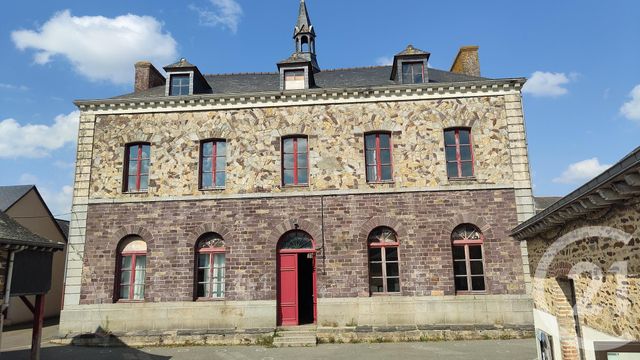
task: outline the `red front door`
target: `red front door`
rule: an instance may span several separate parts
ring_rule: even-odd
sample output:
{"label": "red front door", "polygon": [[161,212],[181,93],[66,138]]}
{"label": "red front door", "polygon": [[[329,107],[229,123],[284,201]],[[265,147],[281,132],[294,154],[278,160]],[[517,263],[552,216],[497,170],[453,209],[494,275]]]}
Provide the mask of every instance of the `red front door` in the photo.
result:
{"label": "red front door", "polygon": [[280,253],[278,261],[279,270],[278,279],[278,324],[282,326],[293,326],[298,325],[298,268],[297,270],[298,257],[298,253],[288,254]]}

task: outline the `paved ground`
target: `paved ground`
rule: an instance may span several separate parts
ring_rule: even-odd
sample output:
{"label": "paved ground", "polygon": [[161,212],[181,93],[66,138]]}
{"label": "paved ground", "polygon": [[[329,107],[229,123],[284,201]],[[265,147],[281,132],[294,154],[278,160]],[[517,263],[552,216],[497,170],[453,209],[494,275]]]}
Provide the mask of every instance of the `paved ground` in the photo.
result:
{"label": "paved ground", "polygon": [[[32,333],[31,324],[28,324],[20,326],[12,326],[8,327],[3,331],[1,349],[2,352],[26,349],[30,348],[31,344],[31,339]],[[58,329],[57,325],[58,321],[57,319],[53,319],[49,320],[46,320],[44,324],[42,339],[43,343],[57,335]]]}
{"label": "paved ground", "polygon": [[[443,359],[452,360],[463,359],[512,360],[516,359],[531,360],[536,358],[535,341],[531,339],[525,340],[477,341],[420,343],[368,344],[337,344],[321,345],[315,348],[269,349],[255,346],[249,347],[193,347],[132,349],[128,348],[109,349],[101,348],[84,348],[61,346],[48,346],[42,350],[42,360],[54,359],[75,360],[109,360],[113,359],[132,360],[270,360],[292,360],[296,359],[313,360],[319,359],[348,360],[364,359],[371,360],[400,358],[402,360],[418,360]],[[28,351],[2,351],[2,360],[28,359]]]}

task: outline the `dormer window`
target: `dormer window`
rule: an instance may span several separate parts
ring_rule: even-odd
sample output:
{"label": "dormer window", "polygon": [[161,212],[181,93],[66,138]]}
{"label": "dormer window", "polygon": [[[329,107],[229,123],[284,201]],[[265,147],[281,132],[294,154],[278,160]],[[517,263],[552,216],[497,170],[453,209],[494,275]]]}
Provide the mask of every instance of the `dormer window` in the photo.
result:
{"label": "dormer window", "polygon": [[170,76],[170,85],[169,96],[185,96],[190,94],[190,74],[174,74]]}
{"label": "dormer window", "polygon": [[302,68],[298,70],[287,70],[284,72],[285,82],[285,90],[296,90],[305,89],[305,72]]}
{"label": "dormer window", "polygon": [[424,83],[424,62],[420,61],[421,62],[402,62],[402,84],[417,84]]}

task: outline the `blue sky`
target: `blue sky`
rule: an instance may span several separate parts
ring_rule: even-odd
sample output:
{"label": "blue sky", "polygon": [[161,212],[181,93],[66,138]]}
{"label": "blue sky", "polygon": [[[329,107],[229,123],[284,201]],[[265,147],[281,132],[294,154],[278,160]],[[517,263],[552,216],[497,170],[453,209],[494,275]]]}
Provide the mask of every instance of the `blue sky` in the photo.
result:
{"label": "blue sky", "polygon": [[[487,77],[530,77],[524,100],[535,195],[564,195],[607,167],[639,145],[640,125],[640,86],[640,46],[640,2],[634,0],[600,1],[440,1],[406,0],[401,3],[378,0],[306,0],[318,35],[317,49],[320,66],[324,69],[375,65],[386,61],[409,44],[431,52],[431,67],[448,70],[460,45],[479,45],[482,74]],[[36,183],[56,215],[68,214],[73,176],[77,115],[72,100],[113,96],[131,91],[134,61],[146,59],[160,67],[184,56],[206,73],[275,71],[277,62],[293,52],[292,32],[299,0],[251,0],[123,1],[21,1],[8,3],[0,14],[0,151],[0,185]]]}

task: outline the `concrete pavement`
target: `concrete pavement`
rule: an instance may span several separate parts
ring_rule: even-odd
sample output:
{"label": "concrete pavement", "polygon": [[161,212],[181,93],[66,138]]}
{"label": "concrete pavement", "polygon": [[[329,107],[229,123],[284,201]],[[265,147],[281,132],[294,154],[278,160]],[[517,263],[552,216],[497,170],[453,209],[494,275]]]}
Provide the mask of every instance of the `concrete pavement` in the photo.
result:
{"label": "concrete pavement", "polygon": [[[525,340],[515,340],[439,342],[394,343],[376,344],[327,344],[312,348],[294,348],[274,349],[255,346],[219,347],[192,347],[132,349],[128,348],[84,348],[65,346],[48,346],[43,349],[42,359],[86,360],[109,360],[113,359],[134,360],[273,360],[292,360],[296,359],[315,360],[325,359],[340,360],[354,360],[358,359],[375,360],[398,358],[405,360],[421,360],[440,359],[455,360],[459,359],[490,360],[531,360],[536,358],[535,342],[532,338]],[[28,351],[3,351],[1,360],[17,360],[28,359]]]}

